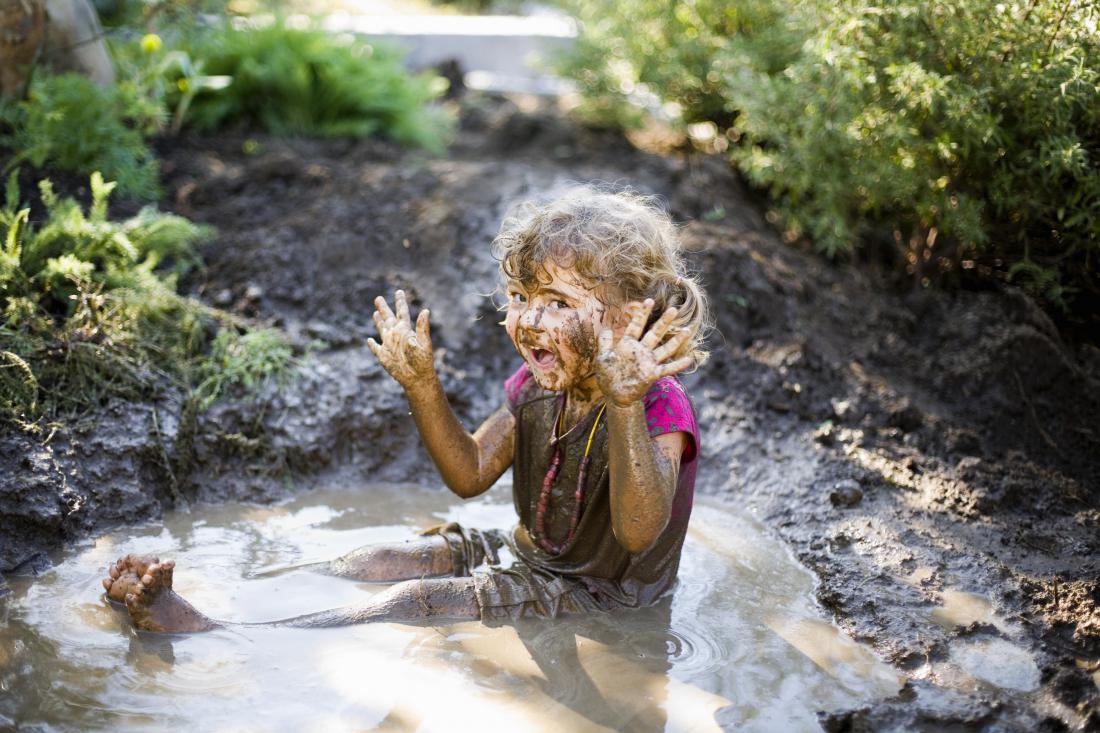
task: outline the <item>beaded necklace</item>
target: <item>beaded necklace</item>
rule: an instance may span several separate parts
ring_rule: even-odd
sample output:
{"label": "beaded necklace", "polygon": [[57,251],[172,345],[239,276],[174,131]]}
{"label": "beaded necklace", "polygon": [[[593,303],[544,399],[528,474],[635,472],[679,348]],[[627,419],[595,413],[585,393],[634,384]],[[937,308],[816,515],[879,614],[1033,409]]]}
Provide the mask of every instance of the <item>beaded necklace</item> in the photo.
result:
{"label": "beaded necklace", "polygon": [[579,469],[577,483],[574,495],[574,505],[568,534],[561,543],[554,543],[548,536],[545,529],[546,517],[551,492],[559,471],[562,458],[560,440],[565,435],[560,435],[566,399],[564,394],[555,423],[553,443],[555,447],[549,467],[545,475],[536,511],[535,528],[538,545],[550,555],[560,555],[563,546],[567,544],[574,538],[579,522],[583,503],[590,449],[601,418],[606,407],[606,403],[600,408],[589,434]]}

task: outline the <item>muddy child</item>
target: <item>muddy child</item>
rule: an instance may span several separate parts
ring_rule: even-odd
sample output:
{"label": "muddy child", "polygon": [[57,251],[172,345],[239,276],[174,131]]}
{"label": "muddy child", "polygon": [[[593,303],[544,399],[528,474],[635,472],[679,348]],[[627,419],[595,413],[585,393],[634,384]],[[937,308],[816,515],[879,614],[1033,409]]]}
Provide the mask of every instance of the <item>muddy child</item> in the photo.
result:
{"label": "muddy child", "polygon": [[[512,467],[517,526],[511,531],[481,530],[452,523],[435,527],[409,542],[366,546],[313,569],[354,580],[395,583],[363,604],[271,623],[295,626],[324,626],[375,621],[422,621],[432,619],[481,619],[487,622],[651,605],[673,587],[692,504],[699,440],[694,409],[676,374],[700,365],[707,355],[701,345],[709,317],[705,293],[684,267],[674,226],[661,209],[641,196],[579,188],[550,201],[518,206],[505,220],[493,244],[507,300],[503,324],[522,362],[503,386],[500,407],[471,434],[454,415],[436,373],[427,309],[412,319],[404,292],[396,291],[393,306],[379,296],[373,317],[380,336],[367,342],[385,369],[403,388],[422,439],[446,486],[463,499],[481,495]],[[127,555],[113,566],[104,582],[109,599],[125,603],[136,626],[149,631],[192,632],[227,625],[202,614],[171,589],[173,563]],[[499,560],[503,548],[515,559],[505,567]]]}

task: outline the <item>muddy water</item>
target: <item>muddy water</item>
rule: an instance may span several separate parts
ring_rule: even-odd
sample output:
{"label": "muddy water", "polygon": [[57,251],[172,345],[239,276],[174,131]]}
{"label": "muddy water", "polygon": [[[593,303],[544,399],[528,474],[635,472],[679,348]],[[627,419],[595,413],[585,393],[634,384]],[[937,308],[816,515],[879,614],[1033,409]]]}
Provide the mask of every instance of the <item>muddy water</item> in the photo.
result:
{"label": "muddy water", "polygon": [[166,517],[163,523],[126,529],[87,542],[56,558],[57,566],[36,580],[16,579],[12,595],[0,601],[0,729],[145,731],[168,729],[214,731],[463,730],[579,731],[583,730],[770,731],[818,730],[816,711],[853,707],[897,692],[898,675],[836,629],[814,605],[812,576],[748,516],[702,501],[696,506],[676,593],[655,609],[491,628],[473,622],[423,627],[384,624],[325,630],[267,629],[221,630],[191,637],[134,634],[123,614],[103,601],[98,584],[108,563],[126,552],[147,552],[177,559],[176,588],[199,608],[219,619],[262,621],[363,601],[382,587],[339,580],[300,570],[257,577],[257,571],[326,559],[368,542],[408,538],[415,528],[453,519],[475,526],[509,526],[514,515],[505,485],[476,501],[461,504],[439,489],[388,485],[354,491],[338,488],[307,492],[280,506],[205,506]]}

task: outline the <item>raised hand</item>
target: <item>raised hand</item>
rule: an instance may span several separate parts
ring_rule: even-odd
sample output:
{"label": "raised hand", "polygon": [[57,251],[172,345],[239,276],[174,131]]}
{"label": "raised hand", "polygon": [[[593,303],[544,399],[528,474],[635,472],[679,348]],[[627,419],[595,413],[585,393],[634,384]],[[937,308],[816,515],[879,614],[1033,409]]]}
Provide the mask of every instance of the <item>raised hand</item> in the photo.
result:
{"label": "raised hand", "polygon": [[673,358],[691,335],[685,328],[669,332],[678,311],[675,307],[668,308],[643,336],[645,325],[654,306],[652,298],[640,303],[632,301],[626,309],[632,317],[618,340],[611,329],[604,329],[598,336],[599,353],[596,366],[596,379],[601,391],[607,400],[623,408],[642,398],[653,383],[662,377],[680,372],[692,365],[691,356]]}
{"label": "raised hand", "polygon": [[429,329],[429,309],[422,309],[418,315],[414,329],[410,316],[406,296],[403,290],[396,290],[393,311],[383,296],[376,297],[373,319],[380,336],[381,344],[369,337],[367,344],[389,374],[407,390],[412,386],[434,373],[433,355]]}

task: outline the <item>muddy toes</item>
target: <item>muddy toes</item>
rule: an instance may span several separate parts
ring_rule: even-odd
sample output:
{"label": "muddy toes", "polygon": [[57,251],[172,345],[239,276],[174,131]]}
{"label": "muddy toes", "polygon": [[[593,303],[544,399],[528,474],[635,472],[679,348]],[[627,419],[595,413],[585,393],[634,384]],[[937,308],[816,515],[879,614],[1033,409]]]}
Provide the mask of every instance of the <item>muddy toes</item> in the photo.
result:
{"label": "muddy toes", "polygon": [[163,563],[155,562],[147,567],[145,572],[140,579],[144,590],[156,592],[165,589],[170,589],[172,586],[172,579],[174,566],[174,562],[170,561]]}
{"label": "muddy toes", "polygon": [[[108,569],[108,577],[103,579],[102,584],[106,591],[108,598],[116,602],[123,603],[127,594],[139,589],[143,577],[150,577],[151,583],[155,580],[149,573],[149,568],[159,565],[159,559],[153,556],[142,556],[129,554],[122,557]],[[171,575],[169,569],[168,582],[168,588],[171,584]]]}
{"label": "muddy toes", "polygon": [[155,562],[148,565],[144,574],[124,597],[124,602],[129,612],[133,624],[140,629],[152,631],[162,631],[162,626],[153,620],[150,606],[167,587],[164,583],[164,571],[163,566]]}
{"label": "muddy toes", "polygon": [[131,592],[137,588],[140,584],[140,580],[131,572],[124,572],[115,577],[104,578],[102,584],[106,591],[108,598],[113,601],[120,603],[124,602],[126,594]]}
{"label": "muddy toes", "polygon": [[140,555],[128,554],[119,560],[116,566],[120,568],[120,572],[132,572],[139,578],[146,574],[150,566],[159,563],[159,558],[151,555]]}

